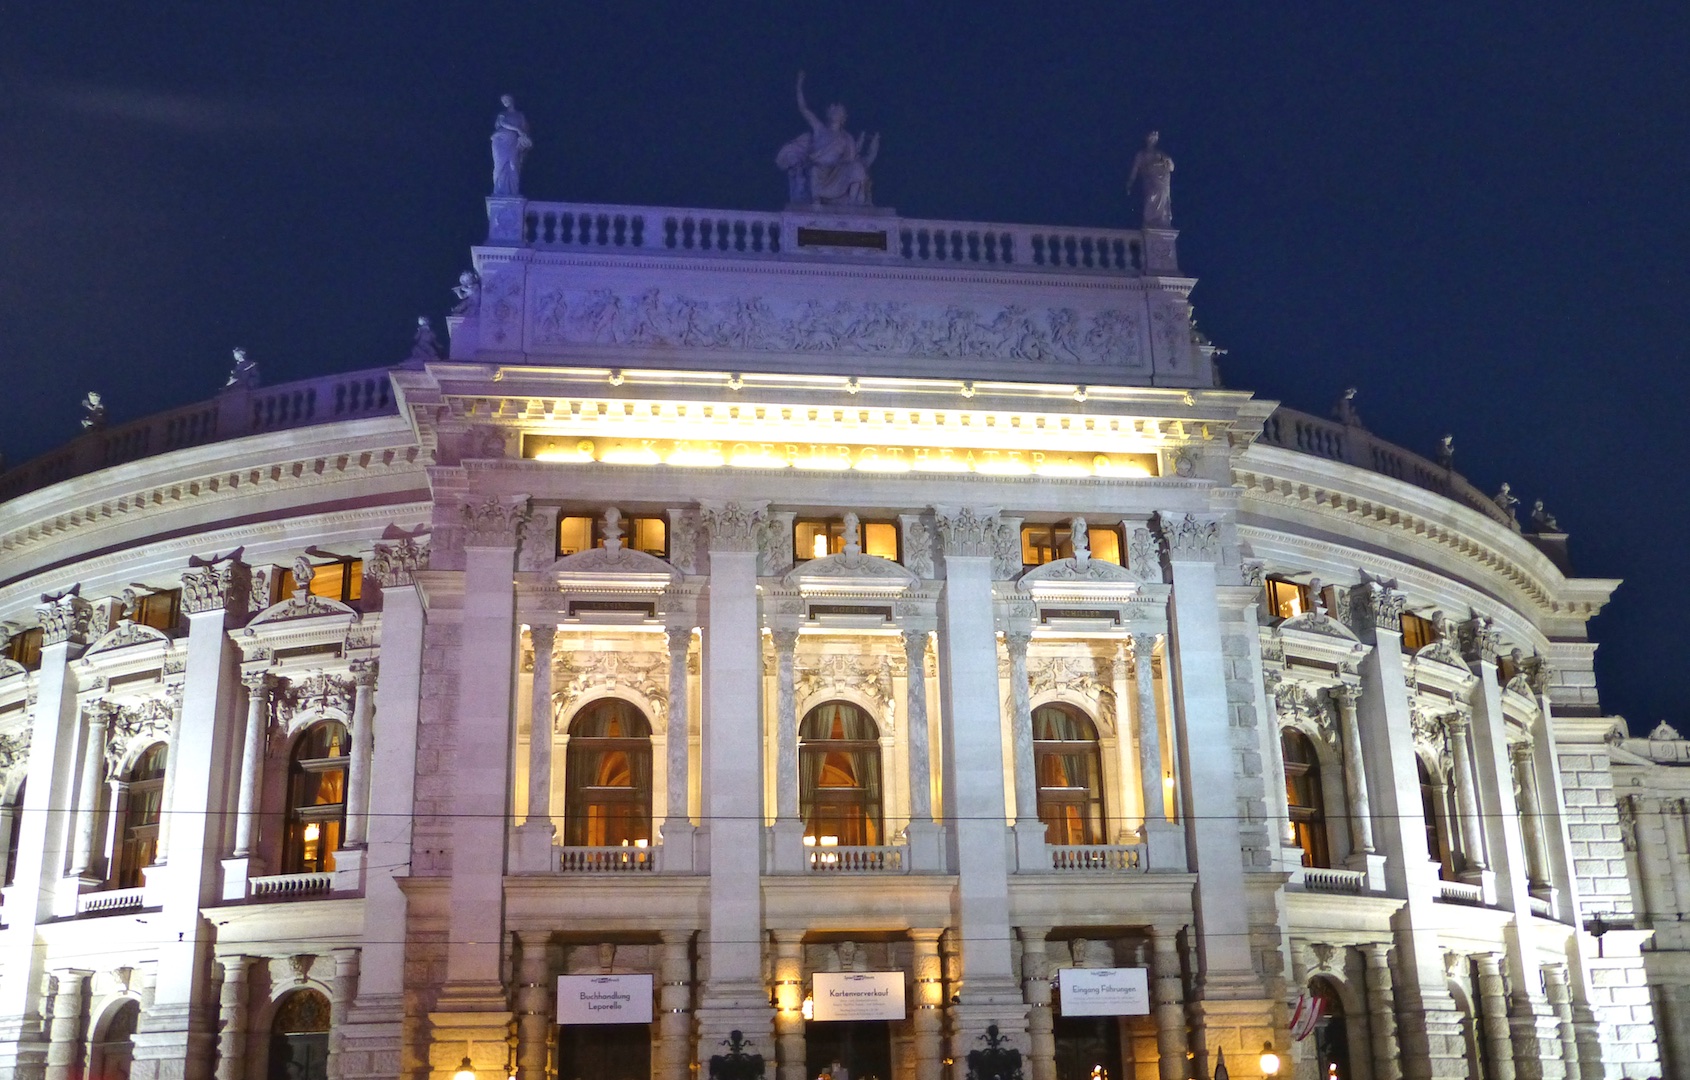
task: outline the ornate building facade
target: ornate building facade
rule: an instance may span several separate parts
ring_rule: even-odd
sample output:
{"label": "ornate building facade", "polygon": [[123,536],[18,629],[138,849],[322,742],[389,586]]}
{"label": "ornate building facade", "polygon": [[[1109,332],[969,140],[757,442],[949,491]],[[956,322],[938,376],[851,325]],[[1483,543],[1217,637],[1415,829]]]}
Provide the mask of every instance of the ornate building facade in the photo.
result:
{"label": "ornate building facade", "polygon": [[[1261,1075],[1265,1047],[1296,1077],[1648,1077],[1687,1065],[1689,863],[1679,742],[1633,739],[1598,703],[1585,627],[1618,583],[1571,576],[1561,534],[1533,532],[1449,468],[1374,438],[1350,411],[1330,422],[1218,386],[1168,220],[1164,169],[1156,227],[1131,231],[912,220],[859,204],[752,213],[545,203],[497,195],[442,357],[424,324],[414,357],[394,367],[265,388],[248,359],[213,400],[83,437],[0,478],[0,830],[8,835],[0,961],[0,1076],[433,1077],[694,1077],[761,1058],[768,1077],[964,1078],[991,1052],[1017,1051],[1031,1080],[1204,1077]],[[649,988],[648,1021],[557,1026],[560,975]],[[837,973],[890,982],[905,1003],[888,1019],[817,1020],[819,985]],[[1143,972],[1144,1007],[1086,1016],[1074,971]]]}

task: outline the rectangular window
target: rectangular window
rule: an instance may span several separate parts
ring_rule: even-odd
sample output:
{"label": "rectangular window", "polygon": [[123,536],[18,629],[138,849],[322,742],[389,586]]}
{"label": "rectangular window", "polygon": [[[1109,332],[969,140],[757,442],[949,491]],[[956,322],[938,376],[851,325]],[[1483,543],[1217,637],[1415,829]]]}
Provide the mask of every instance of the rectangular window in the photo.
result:
{"label": "rectangular window", "polygon": [[30,671],[38,670],[40,666],[43,635],[42,629],[38,627],[23,631],[12,637],[6,650],[7,657]]}
{"label": "rectangular window", "polygon": [[[311,595],[350,604],[361,599],[362,559],[347,558],[335,561],[313,565],[313,574],[308,590]],[[281,576],[281,592],[284,597],[292,597],[297,581],[291,569],[285,569]]]}
{"label": "rectangular window", "polygon": [[[799,562],[844,552],[844,519],[799,519],[794,522],[794,559]],[[861,549],[868,554],[899,562],[899,530],[896,523],[881,521],[863,521],[859,524]]]}
{"label": "rectangular window", "polygon": [[1412,653],[1433,643],[1438,639],[1434,624],[1428,619],[1405,612],[1401,617],[1403,651]]}
{"label": "rectangular window", "polygon": [[1269,578],[1266,582],[1266,592],[1270,616],[1279,619],[1287,619],[1310,610],[1310,598],[1307,586],[1280,578]]}
{"label": "rectangular window", "polygon": [[[665,559],[668,555],[667,540],[667,520],[658,516],[637,516],[622,518],[623,546]],[[577,554],[591,548],[604,546],[603,524],[599,519],[585,516],[567,516],[560,519],[558,530],[558,553],[559,557]]]}
{"label": "rectangular window", "polygon": [[1089,532],[1089,542],[1092,558],[1117,565],[1123,565],[1121,535],[1117,527],[1090,527]]}
{"label": "rectangular window", "polygon": [[1065,525],[1041,524],[1022,525],[1021,534],[1022,558],[1024,566],[1036,566],[1072,556],[1070,529]]}
{"label": "rectangular window", "polygon": [[173,634],[177,627],[180,610],[180,588],[152,593],[137,599],[132,616],[135,623]]}

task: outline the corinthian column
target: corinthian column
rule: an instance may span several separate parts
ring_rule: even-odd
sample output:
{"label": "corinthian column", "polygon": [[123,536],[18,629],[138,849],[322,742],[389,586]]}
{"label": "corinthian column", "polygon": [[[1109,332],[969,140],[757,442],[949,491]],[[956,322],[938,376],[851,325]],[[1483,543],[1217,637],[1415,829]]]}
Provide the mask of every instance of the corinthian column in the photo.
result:
{"label": "corinthian column", "polygon": [[776,695],[777,733],[776,815],[778,820],[791,822],[799,818],[798,727],[795,681],[795,649],[799,634],[797,630],[780,629],[772,632],[777,662],[777,691]]}
{"label": "corinthian column", "polygon": [[533,624],[529,630],[534,653],[534,667],[532,684],[526,820],[529,825],[538,826],[543,824],[549,838],[554,832],[551,819],[550,798],[552,783],[553,725],[552,703],[553,691],[552,680],[556,627],[548,624]]}
{"label": "corinthian column", "polygon": [[1369,800],[1356,707],[1361,693],[1356,686],[1342,685],[1328,691],[1338,709],[1343,749],[1343,771],[1348,809],[1349,830],[1352,851],[1357,854],[1372,854],[1375,849]]}
{"label": "corinthian column", "polygon": [[89,708],[76,810],[78,827],[71,869],[71,877],[88,877],[91,873],[95,827],[95,814],[105,756],[107,727],[116,709],[100,701]]}
{"label": "corinthian column", "polygon": [[931,767],[928,737],[927,694],[925,680],[925,662],[929,630],[905,630],[902,634],[907,666],[905,723],[907,732],[909,763],[910,820],[912,824],[930,823],[933,817],[931,799]]}
{"label": "corinthian column", "polygon": [[1139,776],[1146,823],[1167,821],[1162,779],[1163,769],[1159,722],[1154,685],[1153,656],[1156,634],[1139,633],[1132,636],[1136,695],[1135,699],[1139,752]]}
{"label": "corinthian column", "polygon": [[166,760],[166,769],[161,796],[161,813],[158,828],[154,865],[165,865],[168,861],[170,827],[173,817],[175,779],[180,743],[179,739],[183,715],[184,687],[179,683],[169,688],[170,714],[168,733],[169,749]]}
{"label": "corinthian column", "polygon": [[1034,754],[1027,655],[1031,634],[1022,630],[1014,630],[1005,634],[1005,642],[1010,662],[1010,673],[1014,759],[1015,819],[1018,826],[1025,822],[1037,821],[1037,790],[1034,769]]}
{"label": "corinthian column", "polygon": [[1484,857],[1481,824],[1475,788],[1470,746],[1467,738],[1470,719],[1465,712],[1456,712],[1445,717],[1452,757],[1457,807],[1465,860],[1465,872],[1476,873],[1488,868]]}
{"label": "corinthian column", "polygon": [[374,744],[373,721],[373,697],[376,678],[376,662],[372,660],[353,661],[350,666],[354,689],[351,742],[346,809],[346,830],[343,848],[362,849],[368,834],[368,804],[371,762]]}
{"label": "corinthian column", "polygon": [[1509,751],[1513,770],[1518,782],[1520,793],[1520,811],[1529,887],[1539,889],[1548,886],[1550,881],[1546,866],[1541,805],[1533,765],[1533,745],[1527,742],[1512,744]]}
{"label": "corinthian column", "polygon": [[237,858],[250,858],[253,839],[254,814],[259,797],[265,724],[271,686],[269,674],[262,672],[245,674],[242,680],[248,691],[248,706],[243,743],[233,856]]}
{"label": "corinthian column", "polygon": [[687,664],[692,635],[691,627],[673,626],[667,630],[668,660],[668,707],[666,803],[667,811],[662,830],[664,868],[688,872],[692,870],[692,827],[689,812],[690,783],[689,776],[690,697]]}

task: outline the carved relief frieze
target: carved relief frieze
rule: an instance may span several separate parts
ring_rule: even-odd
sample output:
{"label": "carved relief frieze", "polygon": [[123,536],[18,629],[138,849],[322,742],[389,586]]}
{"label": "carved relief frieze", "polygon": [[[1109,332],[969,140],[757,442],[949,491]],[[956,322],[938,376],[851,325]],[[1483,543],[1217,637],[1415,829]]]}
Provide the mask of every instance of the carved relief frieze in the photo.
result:
{"label": "carved relief frieze", "polygon": [[430,549],[426,543],[418,543],[418,538],[410,535],[401,535],[389,543],[376,543],[365,571],[383,588],[396,588],[412,584],[416,573],[428,567]]}
{"label": "carved relief frieze", "polygon": [[1000,520],[996,529],[993,550],[993,576],[995,580],[1012,580],[1022,572],[1023,566],[1019,527],[1019,520]]}
{"label": "carved relief frieze", "polygon": [[114,710],[107,721],[105,754],[107,776],[116,776],[129,757],[130,751],[169,737],[174,704],[168,699],[153,698],[137,705],[124,706]]}
{"label": "carved relief frieze", "polygon": [[669,561],[680,573],[689,575],[699,573],[698,558],[700,524],[697,513],[691,510],[671,510],[669,514]]}
{"label": "carved relief frieze", "polygon": [[1362,569],[1359,583],[1350,589],[1350,611],[1351,623],[1359,633],[1374,627],[1400,633],[1406,598],[1397,588],[1397,581],[1373,577]]}
{"label": "carved relief frieze", "polygon": [[504,497],[490,496],[480,501],[466,500],[460,504],[459,513],[460,523],[464,531],[464,546],[485,547],[515,547],[522,538],[524,526],[532,514],[527,495]]}
{"label": "carved relief frieze", "polygon": [[1100,722],[1114,728],[1117,712],[1113,681],[1113,658],[1090,655],[1057,654],[1028,656],[1028,671],[1031,695],[1036,699],[1042,695],[1056,695],[1066,691],[1079,694],[1095,703]]}
{"label": "carved relief frieze", "polygon": [[1296,680],[1283,680],[1273,690],[1275,702],[1282,726],[1296,726],[1315,736],[1334,753],[1338,752],[1339,742],[1336,711],[1333,702],[1321,688],[1312,687]]}
{"label": "carved relief frieze", "polygon": [[163,642],[168,649],[171,638],[163,632],[152,627],[135,623],[127,619],[118,621],[116,627],[104,633],[91,643],[84,656],[90,656],[139,644]]}
{"label": "carved relief frieze", "polygon": [[764,537],[768,515],[766,502],[700,502],[698,516],[712,550],[747,552],[760,552],[760,542]]}
{"label": "carved relief frieze", "polygon": [[218,610],[227,610],[238,613],[246,611],[251,593],[252,569],[239,559],[239,549],[229,555],[205,561],[200,565],[191,564],[189,570],[183,575],[181,600],[183,611],[189,615]]}
{"label": "carved relief frieze", "polygon": [[757,530],[758,575],[762,577],[772,577],[784,574],[794,563],[792,513],[770,514]]}
{"label": "carved relief frieze", "polygon": [[1446,775],[1451,763],[1448,726],[1444,716],[1428,708],[1424,708],[1417,702],[1411,708],[1410,729],[1417,748],[1431,755],[1441,766]]}
{"label": "carved relief frieze", "polygon": [[1164,583],[1161,539],[1149,527],[1138,526],[1131,529],[1128,539],[1128,567],[1146,583]]}
{"label": "carved relief frieze", "polygon": [[330,716],[352,727],[354,692],[354,680],[345,676],[317,672],[306,676],[276,682],[268,696],[271,715],[270,738],[272,747],[278,746],[306,720],[321,716]]}
{"label": "carved relief frieze", "polygon": [[26,726],[10,734],[0,734],[0,772],[6,772],[21,764],[27,764],[32,736],[32,729]]}
{"label": "carved relief frieze", "polygon": [[807,655],[800,658],[797,682],[797,700],[808,703],[846,691],[853,691],[871,700],[879,707],[881,714],[877,719],[884,727],[890,720],[891,710],[886,707],[893,701],[893,657],[886,655],[854,655],[834,653],[823,653],[812,657]]}
{"label": "carved relief frieze", "polygon": [[1072,364],[1147,367],[1140,345],[1140,317],[1130,310],[1110,309],[1086,314],[1068,307],[1031,310],[1015,305],[979,308],[893,301],[811,300],[753,297],[703,298],[649,288],[637,294],[620,294],[610,289],[584,290],[558,285],[544,285],[536,295],[530,329],[535,346],[600,345],[703,350],[821,352],[832,354],[963,358],[1045,364]]}

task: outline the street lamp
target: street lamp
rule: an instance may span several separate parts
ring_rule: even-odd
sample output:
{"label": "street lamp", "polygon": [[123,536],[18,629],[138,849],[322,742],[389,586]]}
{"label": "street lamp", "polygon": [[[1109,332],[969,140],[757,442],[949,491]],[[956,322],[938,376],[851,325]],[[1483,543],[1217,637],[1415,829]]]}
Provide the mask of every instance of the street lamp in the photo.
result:
{"label": "street lamp", "polygon": [[1275,1053],[1271,1042],[1265,1042],[1259,1061],[1260,1070],[1265,1078],[1271,1078],[1278,1077],[1282,1065],[1279,1056]]}
{"label": "street lamp", "polygon": [[465,1054],[458,1069],[454,1072],[452,1080],[477,1080],[477,1075],[471,1061],[469,1056]]}

